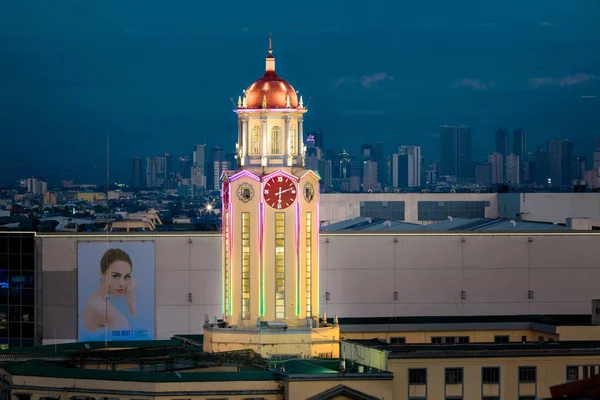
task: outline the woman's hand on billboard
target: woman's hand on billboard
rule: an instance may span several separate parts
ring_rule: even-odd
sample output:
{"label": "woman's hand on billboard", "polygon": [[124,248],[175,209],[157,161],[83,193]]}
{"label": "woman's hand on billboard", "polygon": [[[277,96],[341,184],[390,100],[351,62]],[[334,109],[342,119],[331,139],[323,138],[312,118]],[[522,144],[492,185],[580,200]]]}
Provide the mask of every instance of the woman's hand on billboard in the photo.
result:
{"label": "woman's hand on billboard", "polygon": [[126,297],[129,309],[133,317],[136,313],[135,300],[135,295],[137,288],[137,284],[134,278],[132,277],[130,278],[129,284],[126,290]]}

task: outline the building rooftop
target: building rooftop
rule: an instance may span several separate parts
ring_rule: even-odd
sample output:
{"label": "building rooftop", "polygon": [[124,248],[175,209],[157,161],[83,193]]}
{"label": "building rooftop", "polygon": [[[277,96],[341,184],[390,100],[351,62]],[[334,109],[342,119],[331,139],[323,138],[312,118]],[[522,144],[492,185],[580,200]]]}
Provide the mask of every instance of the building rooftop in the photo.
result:
{"label": "building rooftop", "polygon": [[505,218],[477,218],[471,219],[453,218],[424,225],[404,222],[386,220],[381,218],[357,217],[328,225],[326,225],[322,228],[322,232],[359,231],[418,232],[443,231],[499,231],[503,232],[520,231],[525,232],[548,231],[573,232],[573,229],[560,225],[549,223],[513,220]]}
{"label": "building rooftop", "polygon": [[373,340],[347,340],[348,343],[386,352],[388,358],[474,358],[497,357],[514,357],[547,356],[600,355],[600,341],[578,341],[510,343],[464,344],[415,344],[393,345],[381,340],[371,339]]}

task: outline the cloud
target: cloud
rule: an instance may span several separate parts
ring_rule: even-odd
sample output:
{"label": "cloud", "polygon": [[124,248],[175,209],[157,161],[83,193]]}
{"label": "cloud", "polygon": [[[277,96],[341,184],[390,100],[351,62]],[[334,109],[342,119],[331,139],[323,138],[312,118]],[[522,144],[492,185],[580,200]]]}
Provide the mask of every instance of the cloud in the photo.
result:
{"label": "cloud", "polygon": [[477,90],[484,90],[492,88],[495,86],[495,82],[493,81],[486,82],[480,79],[466,78],[461,79],[457,80],[452,84],[452,88],[457,89],[457,88],[466,87],[471,88]]}
{"label": "cloud", "polygon": [[598,79],[597,75],[581,73],[576,73],[576,74],[567,76],[562,78],[558,79],[551,77],[541,77],[537,78],[529,79],[530,86],[534,89],[545,86],[564,87],[571,86],[582,83]]}
{"label": "cloud", "polygon": [[544,22],[540,22],[539,26],[546,27],[560,27],[561,25],[560,23],[556,23],[548,21],[542,21]]}
{"label": "cloud", "polygon": [[380,73],[375,73],[371,75],[366,75],[361,77],[359,81],[362,86],[367,89],[377,88],[379,82],[388,81],[393,81],[394,77],[389,75],[384,72],[378,72]]}

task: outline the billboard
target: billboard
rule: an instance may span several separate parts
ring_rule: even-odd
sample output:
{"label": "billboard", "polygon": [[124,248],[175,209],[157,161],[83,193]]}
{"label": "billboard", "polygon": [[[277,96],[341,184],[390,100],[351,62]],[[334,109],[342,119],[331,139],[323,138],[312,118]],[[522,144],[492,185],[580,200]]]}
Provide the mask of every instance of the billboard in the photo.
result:
{"label": "billboard", "polygon": [[155,242],[78,242],[78,341],[149,340],[154,338],[154,322],[155,300],[154,296],[155,258]]}

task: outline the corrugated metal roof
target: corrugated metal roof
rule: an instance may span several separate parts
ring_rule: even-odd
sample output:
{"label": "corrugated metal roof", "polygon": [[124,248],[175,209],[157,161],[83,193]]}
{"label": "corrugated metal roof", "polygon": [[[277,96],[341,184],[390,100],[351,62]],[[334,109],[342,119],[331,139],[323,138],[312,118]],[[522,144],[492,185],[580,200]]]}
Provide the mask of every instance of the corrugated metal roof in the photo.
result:
{"label": "corrugated metal roof", "polygon": [[476,218],[472,219],[454,218],[436,222],[431,224],[423,225],[404,222],[386,220],[379,218],[358,217],[351,219],[324,226],[322,232],[349,231],[396,231],[400,232],[405,231],[501,231],[505,232],[514,231],[573,231],[572,229],[565,226],[539,222],[510,220],[505,218]]}

